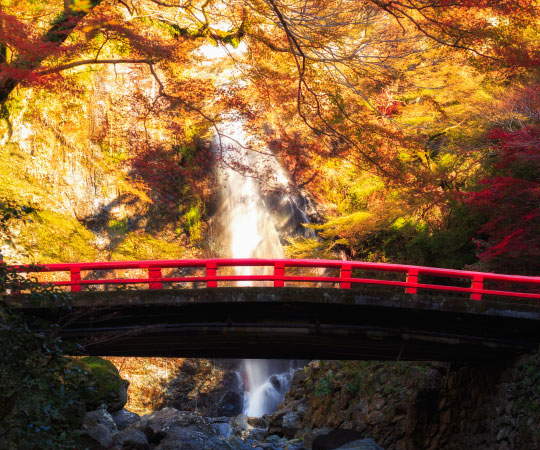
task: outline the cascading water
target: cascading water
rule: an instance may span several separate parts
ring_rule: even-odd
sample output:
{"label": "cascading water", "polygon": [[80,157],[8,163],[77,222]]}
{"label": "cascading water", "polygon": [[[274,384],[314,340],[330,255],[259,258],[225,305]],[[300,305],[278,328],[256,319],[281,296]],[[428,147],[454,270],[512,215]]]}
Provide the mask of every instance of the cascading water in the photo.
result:
{"label": "cascading water", "polygon": [[[289,389],[296,364],[292,361],[254,360],[243,360],[243,369],[247,379],[250,384],[247,388],[248,395],[244,410],[245,414],[252,417],[258,417],[275,411]],[[288,364],[288,368],[283,366]]]}
{"label": "cascading water", "polygon": [[[302,233],[312,236],[312,231],[303,229],[302,224],[310,222],[305,211],[315,212],[307,197],[290,192],[290,181],[277,160],[268,150],[258,152],[250,149],[253,139],[246,134],[242,115],[232,110],[219,125],[220,132],[214,139],[212,146],[218,162],[217,170],[220,192],[220,205],[218,215],[220,241],[227,247],[226,256],[237,258],[284,258],[280,236]],[[244,360],[242,366],[245,401],[245,413],[251,416],[258,416],[275,411],[290,386],[293,369],[299,365],[293,361],[263,360]],[[208,61],[212,60],[216,62],[232,53],[239,57],[246,51],[242,42],[238,48],[225,51],[222,47],[202,46],[200,52]],[[232,86],[241,87],[246,83],[240,71],[234,67],[221,71],[217,83],[222,87]],[[264,268],[241,267],[236,269],[236,275],[264,274]],[[256,285],[252,282],[238,282],[243,286]],[[268,285],[270,282],[256,282],[257,285]]]}
{"label": "cascading water", "polygon": [[[221,198],[219,216],[222,233],[225,237],[232,257],[237,258],[283,258],[284,254],[274,220],[265,204],[258,179],[264,178],[266,182],[281,186],[283,194],[280,201],[288,211],[301,211],[296,205],[296,199],[286,193],[289,182],[278,162],[272,155],[249,150],[248,138],[244,130],[242,120],[230,118],[221,125],[221,136],[216,136],[213,143],[214,151],[219,152],[218,179],[220,184]],[[242,367],[244,384],[245,401],[244,413],[249,416],[258,416],[275,411],[289,389],[294,369],[298,365],[293,361],[252,359],[243,361]],[[247,267],[238,267],[235,272],[240,275],[253,274],[256,269]],[[256,283],[246,281],[237,283],[243,286],[251,286]],[[300,218],[307,222],[307,218],[302,211]],[[264,267],[257,273],[263,273]],[[261,281],[258,285],[265,285]]]}
{"label": "cascading water", "polygon": [[[255,178],[244,173],[247,168],[257,167],[261,162],[260,154],[248,151],[248,140],[243,128],[243,122],[239,119],[235,120],[231,119],[223,124],[221,128],[223,134],[220,138],[216,137],[214,141],[214,148],[219,148],[221,164],[218,169],[218,178],[220,183],[221,193],[220,223],[229,244],[231,256],[235,258],[283,258],[284,254],[274,223],[265,205],[261,195],[260,188]],[[238,268],[237,273],[241,275],[252,274],[252,268]],[[240,285],[250,285],[250,282],[241,282]]]}

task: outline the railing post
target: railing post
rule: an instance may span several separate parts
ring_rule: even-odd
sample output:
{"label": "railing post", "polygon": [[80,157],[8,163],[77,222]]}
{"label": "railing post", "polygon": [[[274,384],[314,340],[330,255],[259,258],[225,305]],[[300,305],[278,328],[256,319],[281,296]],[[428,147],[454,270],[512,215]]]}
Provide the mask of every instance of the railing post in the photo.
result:
{"label": "railing post", "polygon": [[71,268],[70,271],[70,277],[71,283],[75,283],[71,285],[71,292],[80,292],[82,291],[80,269],[78,268]]}
{"label": "railing post", "polygon": [[[471,289],[474,291],[479,291],[483,290],[484,286],[484,279],[482,275],[474,275],[471,285]],[[472,292],[470,298],[472,300],[481,301],[482,299],[482,294],[480,293]]]}
{"label": "railing post", "polygon": [[[351,278],[352,268],[350,264],[342,264],[341,268],[340,269],[340,279],[349,279]],[[349,281],[340,281],[340,288],[343,289],[350,289],[351,287],[351,282]]]}
{"label": "railing post", "polygon": [[[206,265],[206,276],[209,277],[216,277],[217,275],[217,264],[214,262],[207,262]],[[207,282],[207,286],[208,288],[213,287],[217,287],[217,281],[215,280],[208,280]]]}
{"label": "railing post", "polygon": [[[4,264],[3,261],[3,256],[1,252],[0,254],[0,265]],[[5,290],[0,290],[0,294],[5,293]]]}
{"label": "railing post", "polygon": [[[419,273],[418,269],[413,268],[408,270],[406,278],[406,282],[409,283],[413,283],[417,284],[418,283],[418,279]],[[409,294],[417,294],[417,287],[406,287],[405,293]]]}
{"label": "railing post", "polygon": [[163,287],[163,283],[155,280],[159,280],[163,277],[162,276],[161,268],[157,267],[150,267],[148,268],[148,272],[149,278],[154,281],[150,281],[149,285],[149,289],[162,289]]}
{"label": "railing post", "polygon": [[284,287],[284,280],[282,279],[278,279],[280,280],[276,279],[284,276],[285,268],[284,262],[280,261],[278,261],[274,263],[274,287]]}

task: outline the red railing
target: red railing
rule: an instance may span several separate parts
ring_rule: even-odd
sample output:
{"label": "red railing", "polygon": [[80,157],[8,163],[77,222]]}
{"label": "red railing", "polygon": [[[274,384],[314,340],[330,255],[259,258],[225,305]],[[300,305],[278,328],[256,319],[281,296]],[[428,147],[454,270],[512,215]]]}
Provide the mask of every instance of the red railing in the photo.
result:
{"label": "red railing", "polygon": [[[452,292],[469,293],[472,300],[481,300],[483,295],[540,299],[540,277],[519,276],[405,265],[333,260],[246,259],[207,259],[199,260],[124,261],[83,263],[49,264],[32,266],[7,266],[10,271],[19,273],[32,272],[60,272],[69,273],[71,279],[63,281],[51,281],[50,284],[58,286],[70,286],[72,292],[81,291],[83,286],[104,285],[148,284],[149,289],[162,289],[164,284],[173,283],[206,283],[207,288],[218,287],[218,282],[250,282],[271,281],[274,287],[284,287],[286,283],[333,283],[342,289],[350,289],[352,284],[364,284],[403,287],[408,294],[417,294],[419,289]],[[86,279],[81,277],[81,272],[109,270],[129,270],[144,269],[148,274],[147,278]],[[267,267],[274,268],[268,274],[228,275],[218,275],[218,269],[224,267],[247,267]],[[354,270],[372,271],[405,274],[405,281],[372,278],[358,278],[352,276]],[[285,270],[294,268],[325,269],[339,269],[339,276],[315,275],[287,275]],[[449,278],[469,280],[471,287],[440,284],[420,283],[420,276]],[[181,269],[184,268],[205,268],[205,275],[167,277],[162,274],[163,269]],[[484,283],[488,281],[514,285],[525,285],[529,288],[524,291],[514,290],[486,289]]]}

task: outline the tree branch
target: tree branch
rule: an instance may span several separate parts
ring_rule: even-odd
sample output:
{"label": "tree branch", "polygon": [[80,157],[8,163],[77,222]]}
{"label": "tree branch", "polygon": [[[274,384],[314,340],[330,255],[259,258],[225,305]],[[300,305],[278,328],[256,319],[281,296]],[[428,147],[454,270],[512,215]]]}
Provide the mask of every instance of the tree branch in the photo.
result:
{"label": "tree branch", "polygon": [[82,60],[69,63],[65,64],[52,68],[48,69],[44,69],[38,72],[39,75],[44,75],[52,73],[55,73],[69,69],[79,66],[85,65],[100,64],[146,64],[151,65],[155,63],[155,61],[148,59],[142,59],[128,58],[126,59],[94,59]]}

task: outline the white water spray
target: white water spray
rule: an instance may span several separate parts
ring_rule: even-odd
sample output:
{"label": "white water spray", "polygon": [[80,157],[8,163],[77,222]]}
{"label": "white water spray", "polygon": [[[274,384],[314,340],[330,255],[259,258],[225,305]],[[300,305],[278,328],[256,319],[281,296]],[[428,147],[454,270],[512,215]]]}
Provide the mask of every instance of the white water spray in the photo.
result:
{"label": "white water spray", "polygon": [[260,417],[265,414],[271,413],[277,410],[278,406],[282,401],[290,386],[295,368],[293,362],[289,362],[289,368],[280,367],[276,367],[276,362],[269,360],[244,360],[243,367],[249,382],[253,384],[253,389],[249,385],[247,390],[248,396],[244,411],[247,416],[254,417]]}
{"label": "white water spray", "polygon": [[[235,258],[283,258],[284,254],[274,222],[264,203],[257,180],[251,174],[252,170],[264,164],[264,159],[269,157],[248,150],[249,142],[244,130],[242,119],[231,120],[222,125],[221,129],[223,134],[220,139],[216,137],[214,141],[214,147],[220,151],[220,164],[218,170],[218,178],[221,190],[220,222],[229,245],[231,256]],[[253,267],[240,267],[235,270],[240,275],[250,275],[256,273]],[[239,282],[240,286],[252,286],[254,282]],[[263,267],[257,273],[263,273]],[[278,165],[274,158],[274,164]],[[247,169],[250,173],[245,173]]]}
{"label": "white water spray", "polygon": [[[220,193],[220,206],[218,214],[222,237],[227,248],[228,255],[237,258],[261,258],[280,259],[284,257],[278,230],[293,229],[309,221],[304,211],[306,200],[290,194],[290,180],[276,158],[267,149],[261,152],[251,150],[252,143],[245,130],[244,121],[240,114],[231,111],[219,125],[220,133],[214,139],[212,147],[217,156],[218,166],[217,171]],[[244,413],[250,416],[258,416],[275,411],[289,389],[295,363],[290,361],[261,360],[243,360],[244,390],[246,395]],[[241,74],[234,68],[221,72],[222,79],[219,83],[241,86],[244,82]],[[264,199],[261,180],[264,180],[265,187],[273,193],[274,210],[281,211],[274,216],[279,222],[277,226]],[[237,275],[249,275],[269,273],[273,268],[237,267],[235,271]],[[217,60],[227,56],[227,52],[203,48],[202,52],[207,58]],[[237,284],[243,286],[258,286],[271,285],[271,282],[256,282],[242,281]],[[244,50],[239,48],[233,51],[239,56]]]}
{"label": "white water spray", "polygon": [[[275,224],[262,196],[260,183],[255,175],[267,178],[272,176],[274,184],[281,184],[284,192],[289,182],[283,170],[273,156],[248,150],[249,142],[244,130],[242,119],[231,119],[221,126],[223,136],[214,138],[214,149],[220,153],[218,172],[221,194],[220,223],[229,245],[231,256],[235,258],[283,258],[284,254]],[[246,395],[244,411],[245,415],[258,417],[276,410],[289,388],[292,378],[294,364],[289,361],[276,361],[257,359],[243,360],[244,390]],[[262,274],[272,268],[237,267],[235,272],[240,275]],[[242,281],[237,284],[243,286],[264,285],[266,282],[256,282]]]}

